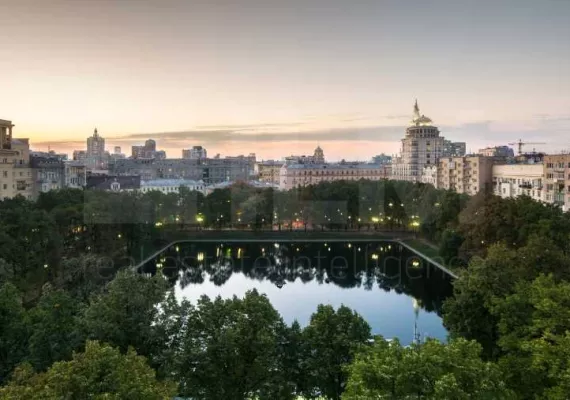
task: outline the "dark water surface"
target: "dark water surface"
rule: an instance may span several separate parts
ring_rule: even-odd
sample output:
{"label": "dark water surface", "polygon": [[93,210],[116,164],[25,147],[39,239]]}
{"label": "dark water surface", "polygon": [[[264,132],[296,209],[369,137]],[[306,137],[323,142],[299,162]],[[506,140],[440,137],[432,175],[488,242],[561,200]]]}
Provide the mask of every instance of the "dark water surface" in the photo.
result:
{"label": "dark water surface", "polygon": [[408,344],[413,340],[415,322],[422,338],[427,336],[445,340],[447,333],[440,318],[442,303],[452,292],[451,279],[447,274],[397,244],[386,242],[322,242],[300,243],[223,242],[195,242],[174,245],[154,260],[144,266],[144,271],[152,273],[160,271],[167,276],[176,284],[178,296],[194,302],[202,295],[227,298],[234,296],[242,297],[246,291],[254,288],[265,294],[287,323],[297,319],[302,326],[306,325],[319,304],[332,304],[335,308],[343,304],[357,311],[370,323],[374,334],[380,334],[387,338],[399,338],[402,343]]}

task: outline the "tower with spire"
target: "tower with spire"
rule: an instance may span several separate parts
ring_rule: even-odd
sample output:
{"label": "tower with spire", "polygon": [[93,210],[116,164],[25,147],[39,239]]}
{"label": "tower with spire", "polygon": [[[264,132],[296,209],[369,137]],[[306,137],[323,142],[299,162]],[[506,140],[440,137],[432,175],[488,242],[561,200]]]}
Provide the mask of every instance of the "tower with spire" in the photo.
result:
{"label": "tower with spire", "polygon": [[105,139],[98,134],[97,128],[95,128],[92,136],[87,138],[87,149],[85,158],[88,167],[94,169],[104,169],[106,162],[105,143]]}
{"label": "tower with spire", "polygon": [[410,125],[406,130],[405,136],[402,140],[402,145],[400,156],[393,161],[392,170],[392,179],[416,182],[420,181],[425,167],[434,167],[443,153],[444,138],[440,136],[440,132],[431,119],[423,114],[421,114],[417,99],[414,104],[412,121]]}

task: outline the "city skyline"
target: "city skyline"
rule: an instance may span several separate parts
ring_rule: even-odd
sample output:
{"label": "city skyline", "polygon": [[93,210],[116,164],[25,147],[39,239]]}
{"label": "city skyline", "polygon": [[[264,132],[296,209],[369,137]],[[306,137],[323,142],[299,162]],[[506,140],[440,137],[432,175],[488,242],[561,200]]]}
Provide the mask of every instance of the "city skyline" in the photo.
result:
{"label": "city skyline", "polygon": [[1,3],[0,10],[8,17],[0,43],[10,56],[0,61],[3,95],[0,99],[1,117],[14,121],[16,137],[29,137],[35,150],[51,149],[68,153],[83,147],[96,126],[111,148],[118,144],[125,151],[151,137],[172,157],[179,157],[181,149],[203,144],[212,155],[256,152],[260,159],[278,158],[289,153],[309,153],[319,144],[330,159],[366,159],[378,153],[398,154],[402,135],[411,118],[413,101],[417,98],[423,113],[431,117],[445,139],[467,142],[468,150],[520,140],[547,142],[540,150],[568,150],[566,135],[570,127],[570,83],[565,72],[570,68],[570,56],[562,39],[570,36],[570,4],[559,2],[509,1],[489,2],[436,1],[431,3],[314,1],[309,4],[303,2],[241,1],[188,2],[32,1],[8,1]]}

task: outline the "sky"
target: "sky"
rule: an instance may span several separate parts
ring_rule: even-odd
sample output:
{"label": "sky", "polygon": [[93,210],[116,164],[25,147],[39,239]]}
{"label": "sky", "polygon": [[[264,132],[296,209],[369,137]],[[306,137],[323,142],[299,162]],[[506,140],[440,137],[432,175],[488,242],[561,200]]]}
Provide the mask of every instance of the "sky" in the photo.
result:
{"label": "sky", "polygon": [[15,137],[30,137],[33,149],[67,151],[84,148],[86,139],[96,127],[109,146],[120,145],[127,154],[132,146],[152,137],[170,157],[181,157],[181,149],[203,144],[210,154],[234,155],[255,152],[259,159],[280,158],[290,154],[309,154],[319,144],[328,159],[367,159],[379,153],[395,154],[411,118],[413,103],[417,97],[422,113],[430,117],[448,140],[466,141],[468,150],[522,140],[547,143],[528,147],[549,151],[570,150],[570,0],[393,0],[80,0],[0,0],[0,13],[3,17],[0,39],[0,119],[13,120]]}

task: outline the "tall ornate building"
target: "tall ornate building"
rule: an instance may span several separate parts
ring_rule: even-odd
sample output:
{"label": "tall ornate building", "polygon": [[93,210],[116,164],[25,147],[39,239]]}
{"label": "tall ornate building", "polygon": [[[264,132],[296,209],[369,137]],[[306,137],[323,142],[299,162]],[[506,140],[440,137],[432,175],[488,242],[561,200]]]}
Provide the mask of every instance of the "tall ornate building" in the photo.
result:
{"label": "tall ornate building", "polygon": [[95,169],[105,169],[107,162],[105,152],[105,139],[98,134],[97,129],[95,129],[93,136],[87,138],[87,142],[86,161],[88,167]]}
{"label": "tall ornate building", "polygon": [[424,167],[436,164],[438,160],[443,154],[444,138],[440,136],[439,130],[433,123],[431,119],[420,113],[419,107],[416,99],[414,107],[413,118],[411,125],[407,128],[405,137],[402,141],[401,155],[393,161],[392,170],[392,179],[418,182],[421,180],[422,172]]}
{"label": "tall ornate building", "polygon": [[318,145],[314,152],[313,159],[314,159],[314,163],[319,164],[323,164],[325,163],[325,159],[323,150],[319,147]]}

